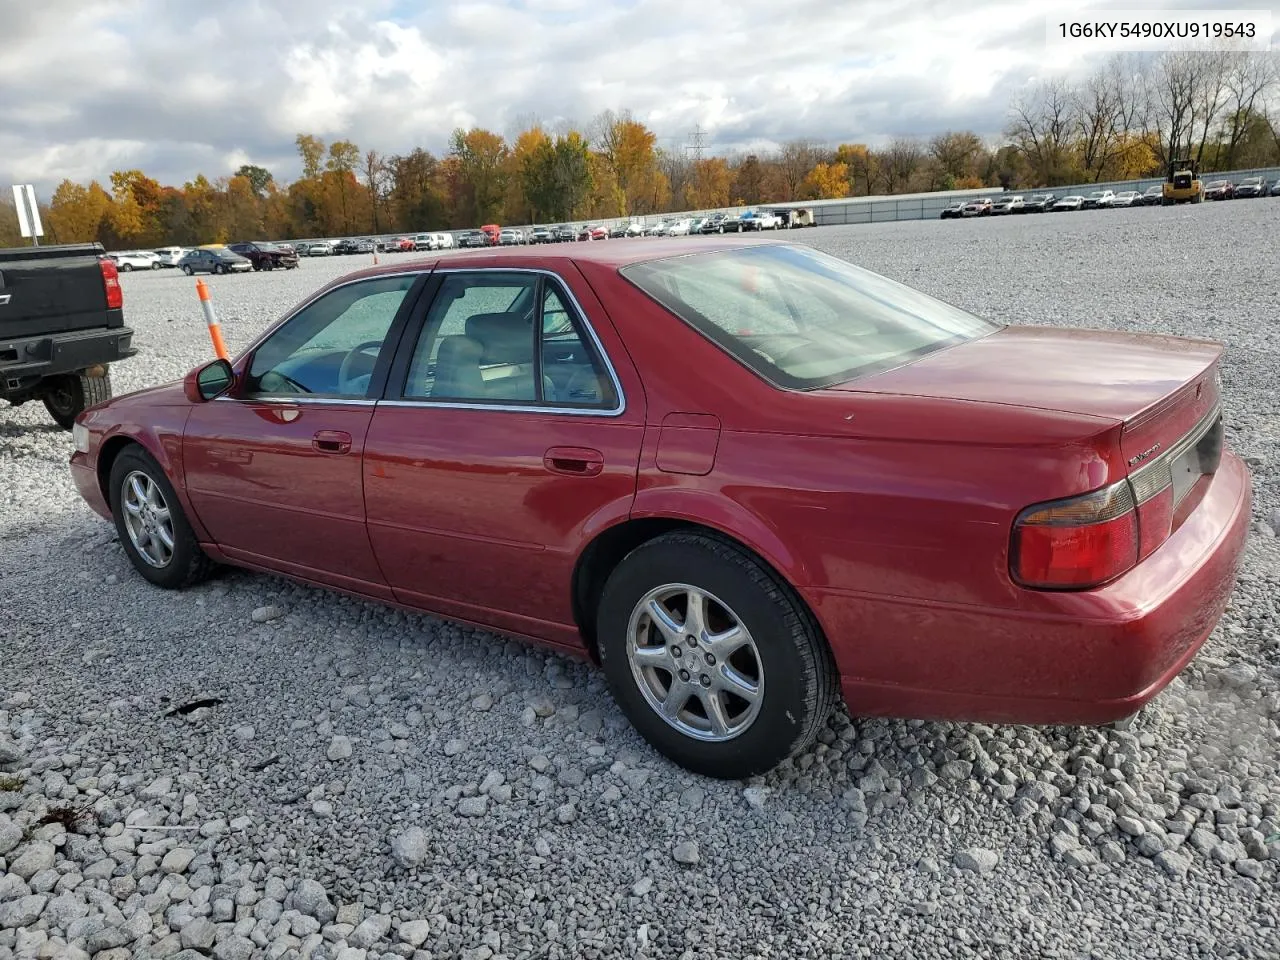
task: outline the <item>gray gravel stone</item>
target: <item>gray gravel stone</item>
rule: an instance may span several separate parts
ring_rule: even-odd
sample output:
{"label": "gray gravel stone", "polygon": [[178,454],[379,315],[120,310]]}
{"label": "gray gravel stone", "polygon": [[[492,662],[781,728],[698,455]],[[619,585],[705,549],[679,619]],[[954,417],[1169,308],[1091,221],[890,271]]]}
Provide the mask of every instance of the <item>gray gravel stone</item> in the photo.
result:
{"label": "gray gravel stone", "polygon": [[0,903],[0,928],[13,928],[24,927],[33,923],[38,919],[45,908],[48,898],[43,895],[30,895]]}
{"label": "gray gravel stone", "polygon": [[353,751],[352,741],[348,737],[340,735],[335,735],[331,740],[326,752],[326,756],[329,761],[334,762],[351,758]]}
{"label": "gray gravel stone", "polygon": [[955,863],[961,870],[981,874],[987,874],[994,870],[999,862],[999,855],[994,851],[984,848],[972,847],[957,851],[954,858]]}
{"label": "gray gravel stone", "polygon": [[457,811],[460,816],[467,817],[482,817],[488,812],[488,796],[476,796],[464,798],[459,801]]}
{"label": "gray gravel stone", "polygon": [[413,826],[396,835],[392,840],[392,856],[400,866],[407,868],[414,868],[423,863],[429,854],[429,841],[426,833],[421,827]]}
{"label": "gray gravel stone", "polygon": [[6,817],[0,815],[0,857],[5,856],[15,849],[21,841],[23,832],[21,828]]}
{"label": "gray gravel stone", "polygon": [[180,932],[180,942],[183,949],[208,950],[213,946],[218,930],[212,921],[204,917],[196,917],[183,926]]}
{"label": "gray gravel stone", "polygon": [[54,868],[56,849],[53,844],[45,841],[32,841],[17,849],[16,854],[9,866],[9,872],[24,880],[29,880],[39,872]]}
{"label": "gray gravel stone", "polygon": [[692,865],[697,864],[700,860],[700,851],[697,843],[693,841],[682,841],[674,846],[672,853],[672,857],[679,863],[687,865]]}
{"label": "gray gravel stone", "polygon": [[415,948],[423,945],[431,934],[431,926],[429,920],[412,920],[401,923],[397,932],[401,940]]}

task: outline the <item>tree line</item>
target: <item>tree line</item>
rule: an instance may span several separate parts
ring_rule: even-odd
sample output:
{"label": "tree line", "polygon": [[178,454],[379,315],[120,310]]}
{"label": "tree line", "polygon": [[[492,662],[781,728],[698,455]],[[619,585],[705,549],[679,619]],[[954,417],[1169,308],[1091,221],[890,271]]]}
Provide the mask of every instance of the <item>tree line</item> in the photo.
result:
{"label": "tree line", "polygon": [[[417,146],[404,154],[384,154],[343,139],[327,143],[306,132],[295,137],[302,176],[285,184],[260,165],[244,165],[232,174],[211,180],[202,174],[178,187],[163,185],[140,170],[114,171],[106,184],[63,181],[42,207],[47,242],[101,241],[108,249],[251,239],[398,233],[471,227],[486,223],[551,223],[576,219],[599,220],[695,209],[966,188],[1032,188],[1159,176],[1171,160],[1191,157],[1207,171],[1280,164],[1280,104],[1275,57],[1267,53],[1180,52],[1153,58],[1115,56],[1077,83],[1056,79],[1033,85],[1014,98],[1003,137],[990,142],[972,131],[946,131],[929,138],[898,137],[879,149],[852,142],[832,145],[804,139],[787,142],[774,151],[703,157],[661,147],[654,131],[627,111],[600,113],[581,129],[567,123],[551,128],[531,118],[511,137],[481,128],[454,131],[443,156]],[[20,243],[12,204],[0,207],[0,246]]]}

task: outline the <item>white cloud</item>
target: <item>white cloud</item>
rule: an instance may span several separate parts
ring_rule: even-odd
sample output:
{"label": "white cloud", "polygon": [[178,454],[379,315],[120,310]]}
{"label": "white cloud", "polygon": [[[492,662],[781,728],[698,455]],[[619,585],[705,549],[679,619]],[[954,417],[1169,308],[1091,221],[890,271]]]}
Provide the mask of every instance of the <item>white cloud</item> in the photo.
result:
{"label": "white cloud", "polygon": [[878,143],[892,136],[970,127],[988,135],[1003,127],[1010,95],[1036,73],[1079,65],[1045,58],[1044,3],[1011,3],[1006,0],[916,0],[911,5],[821,0],[377,0],[242,0],[193,17],[190,6],[155,0],[41,0],[9,15],[0,74],[0,102],[6,105],[0,136],[0,182],[31,179],[49,189],[62,177],[103,179],[120,165],[140,166],[165,182],[181,183],[200,172],[216,178],[245,161],[265,164],[283,181],[298,175],[293,138],[300,131],[394,153],[419,145],[442,152],[453,127],[479,125],[506,132],[522,116],[586,124],[599,110],[629,108],[671,146],[684,143],[696,123],[715,152],[795,138]]}

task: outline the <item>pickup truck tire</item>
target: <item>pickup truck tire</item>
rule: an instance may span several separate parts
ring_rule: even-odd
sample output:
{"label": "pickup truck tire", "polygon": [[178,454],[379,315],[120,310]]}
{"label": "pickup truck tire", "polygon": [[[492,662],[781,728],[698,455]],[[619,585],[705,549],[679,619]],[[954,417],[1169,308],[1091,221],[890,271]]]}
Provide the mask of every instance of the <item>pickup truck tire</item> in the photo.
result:
{"label": "pickup truck tire", "polygon": [[64,374],[48,378],[42,385],[42,399],[47,411],[62,429],[71,429],[77,416],[88,407],[110,399],[112,394],[109,372],[100,377],[93,377],[74,374]]}
{"label": "pickup truck tire", "polygon": [[[181,589],[207,579],[216,565],[202,550],[187,520],[175,491],[159,464],[141,447],[135,444],[124,448],[112,463],[108,484],[109,501],[120,542],[134,567],[149,582],[164,589]],[[126,519],[126,500],[137,506],[138,496],[130,491],[139,488],[151,494],[146,502],[152,509],[146,519],[134,520],[135,528],[144,523],[146,530],[156,530],[162,526],[172,543],[172,548],[161,551],[160,562],[143,554],[136,541],[142,540],[145,548],[150,542],[150,535],[144,532],[135,538]]]}

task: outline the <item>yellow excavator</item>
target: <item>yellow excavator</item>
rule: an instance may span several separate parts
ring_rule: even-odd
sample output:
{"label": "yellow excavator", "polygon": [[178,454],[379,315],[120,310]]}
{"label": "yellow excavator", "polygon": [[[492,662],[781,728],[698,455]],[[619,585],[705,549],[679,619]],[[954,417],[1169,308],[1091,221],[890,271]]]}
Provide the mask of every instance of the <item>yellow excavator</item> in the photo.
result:
{"label": "yellow excavator", "polygon": [[1166,181],[1163,186],[1162,205],[1168,205],[1187,202],[1198,203],[1203,202],[1204,188],[1199,176],[1198,163],[1188,158],[1173,160],[1168,167]]}

